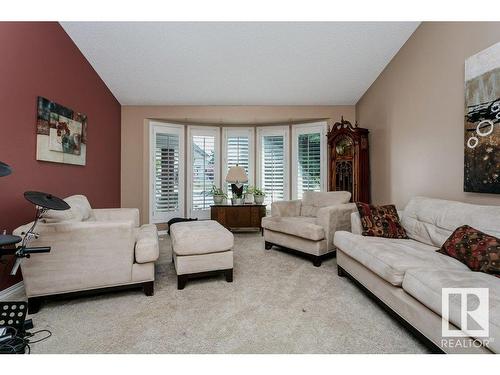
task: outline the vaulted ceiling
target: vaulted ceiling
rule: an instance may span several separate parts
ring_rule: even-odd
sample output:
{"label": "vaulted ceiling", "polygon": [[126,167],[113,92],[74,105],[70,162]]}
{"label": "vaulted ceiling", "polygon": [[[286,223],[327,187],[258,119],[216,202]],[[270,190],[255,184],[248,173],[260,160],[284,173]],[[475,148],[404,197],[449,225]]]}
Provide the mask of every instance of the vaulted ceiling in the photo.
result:
{"label": "vaulted ceiling", "polygon": [[221,23],[171,22],[63,22],[62,26],[73,40],[122,105],[348,105],[356,103],[418,26],[419,22],[270,22]]}

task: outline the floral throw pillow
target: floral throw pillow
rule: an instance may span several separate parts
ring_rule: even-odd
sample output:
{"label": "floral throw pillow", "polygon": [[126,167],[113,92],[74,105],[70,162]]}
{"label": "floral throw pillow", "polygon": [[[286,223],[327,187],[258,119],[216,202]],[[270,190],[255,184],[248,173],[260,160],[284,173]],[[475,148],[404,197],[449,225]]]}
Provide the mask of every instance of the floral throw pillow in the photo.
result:
{"label": "floral throw pillow", "polygon": [[488,273],[500,277],[500,239],[489,235],[467,225],[463,225],[455,230],[438,251],[438,252],[452,257],[467,265],[473,271],[478,271]]}
{"label": "floral throw pillow", "polygon": [[408,239],[406,232],[401,225],[397,211],[394,205],[376,206],[358,202],[356,204],[359,212],[362,226],[362,236],[369,236],[399,239]]}

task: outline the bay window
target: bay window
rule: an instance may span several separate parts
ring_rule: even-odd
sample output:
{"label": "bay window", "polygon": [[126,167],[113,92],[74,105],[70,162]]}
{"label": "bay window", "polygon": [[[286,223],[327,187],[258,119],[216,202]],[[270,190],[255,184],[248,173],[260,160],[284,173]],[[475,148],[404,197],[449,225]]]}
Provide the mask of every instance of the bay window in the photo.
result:
{"label": "bay window", "polygon": [[265,204],[270,205],[273,201],[285,200],[289,199],[289,145],[288,147],[289,130],[289,126],[269,126],[257,128],[257,133],[258,137],[257,152],[258,177],[257,184],[265,193]]}
{"label": "bay window", "polygon": [[301,199],[303,195],[304,191],[326,191],[327,174],[326,165],[326,131],[327,127],[326,123],[312,123],[310,124],[293,125],[292,131],[292,199]]}
{"label": "bay window", "polygon": [[155,223],[165,222],[174,217],[182,216],[184,212],[184,131],[183,126],[157,122],[152,122],[150,128],[150,145],[151,149],[150,172],[150,222]]}
{"label": "bay window", "polygon": [[225,127],[223,130],[223,154],[222,177],[223,185],[222,187],[226,193],[231,191],[230,184],[225,182],[225,178],[230,167],[238,165],[245,169],[245,171],[248,177],[248,185],[254,185],[254,128],[249,128]]}
{"label": "bay window", "polygon": [[213,185],[219,185],[220,181],[220,157],[219,153],[220,131],[218,127],[190,127],[188,129],[188,147],[189,151],[188,168],[188,211],[190,217],[202,219],[206,219],[210,217],[210,207],[213,203],[213,198],[210,192]]}

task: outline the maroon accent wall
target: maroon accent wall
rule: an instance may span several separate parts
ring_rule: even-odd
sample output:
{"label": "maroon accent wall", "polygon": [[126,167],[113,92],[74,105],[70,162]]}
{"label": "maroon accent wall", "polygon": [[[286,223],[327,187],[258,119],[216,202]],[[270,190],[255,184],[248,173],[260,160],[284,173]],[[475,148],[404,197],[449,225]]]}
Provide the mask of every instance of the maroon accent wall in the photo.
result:
{"label": "maroon accent wall", "polygon": [[[18,226],[32,220],[34,209],[22,196],[25,190],[40,190],[64,197],[74,194],[85,194],[94,208],[120,207],[120,137],[121,107],[119,103],[58,22],[0,22],[0,160],[13,167],[13,174],[0,178],[0,231],[6,229],[9,233]],[[36,161],[36,122],[37,96],[45,97],[88,116],[88,137],[86,166],[79,166]],[[9,264],[0,264],[0,291],[19,280],[8,275]]]}

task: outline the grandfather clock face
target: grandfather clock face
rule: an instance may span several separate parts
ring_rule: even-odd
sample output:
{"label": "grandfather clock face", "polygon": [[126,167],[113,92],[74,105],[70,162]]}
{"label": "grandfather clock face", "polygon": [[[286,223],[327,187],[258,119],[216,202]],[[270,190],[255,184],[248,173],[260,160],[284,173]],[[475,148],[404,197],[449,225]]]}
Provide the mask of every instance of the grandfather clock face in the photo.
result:
{"label": "grandfather clock face", "polygon": [[353,142],[351,138],[347,136],[342,136],[344,137],[340,137],[335,146],[336,153],[338,157],[352,157],[353,155]]}

